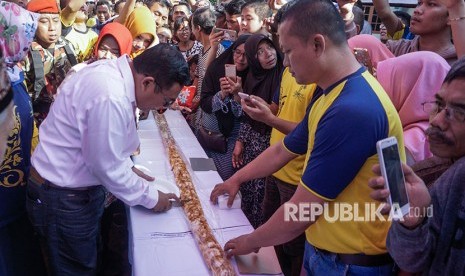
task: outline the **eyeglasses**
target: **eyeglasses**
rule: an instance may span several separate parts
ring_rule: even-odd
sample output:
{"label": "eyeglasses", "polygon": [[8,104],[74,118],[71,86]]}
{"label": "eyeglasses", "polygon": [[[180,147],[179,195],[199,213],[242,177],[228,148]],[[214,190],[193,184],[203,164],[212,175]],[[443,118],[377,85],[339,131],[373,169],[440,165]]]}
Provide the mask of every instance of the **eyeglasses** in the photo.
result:
{"label": "eyeglasses", "polygon": [[240,51],[242,50],[236,49],[235,48],[234,52],[233,52],[236,57],[241,57],[241,58],[245,56],[245,52]]}
{"label": "eyeglasses", "polygon": [[440,113],[441,111],[445,110],[446,114],[446,118],[450,121],[463,122],[465,122],[465,110],[454,107],[447,106],[444,104],[440,103],[437,101],[433,101],[429,102],[426,102],[422,103],[423,109],[426,113],[433,117]]}
{"label": "eyeglasses", "polygon": [[164,101],[162,108],[157,109],[157,111],[159,114],[163,114],[174,102],[177,99],[174,99],[167,97],[162,88],[156,80],[154,78],[155,87],[154,91],[155,95],[158,87],[160,89],[160,93],[163,95]]}
{"label": "eyeglasses", "polygon": [[183,29],[178,29],[177,32],[184,33],[189,33],[190,31],[190,29],[188,28],[181,28]]}

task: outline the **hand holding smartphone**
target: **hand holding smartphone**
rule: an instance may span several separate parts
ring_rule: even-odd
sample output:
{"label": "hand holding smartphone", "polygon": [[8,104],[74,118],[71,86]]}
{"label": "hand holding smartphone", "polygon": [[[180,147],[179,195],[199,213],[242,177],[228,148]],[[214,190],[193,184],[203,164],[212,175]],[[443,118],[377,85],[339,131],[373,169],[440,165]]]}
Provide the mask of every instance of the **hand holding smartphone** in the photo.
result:
{"label": "hand holding smartphone", "polygon": [[214,31],[216,33],[222,31],[224,36],[223,40],[231,41],[233,42],[237,40],[237,32],[234,30],[219,28],[214,28],[213,32]]}
{"label": "hand holding smartphone", "polygon": [[399,153],[397,139],[394,137],[390,137],[379,141],[376,143],[380,166],[381,173],[385,180],[386,186],[390,193],[390,195],[388,199],[391,206],[391,214],[394,219],[400,219],[404,216],[409,213],[410,206],[405,184],[405,180]]}
{"label": "hand holding smartphone", "polygon": [[236,78],[236,65],[234,64],[225,64],[225,77],[230,77],[234,79]]}
{"label": "hand holding smartphone", "polygon": [[242,92],[238,92],[238,96],[242,99],[251,101],[250,95],[247,94]]}

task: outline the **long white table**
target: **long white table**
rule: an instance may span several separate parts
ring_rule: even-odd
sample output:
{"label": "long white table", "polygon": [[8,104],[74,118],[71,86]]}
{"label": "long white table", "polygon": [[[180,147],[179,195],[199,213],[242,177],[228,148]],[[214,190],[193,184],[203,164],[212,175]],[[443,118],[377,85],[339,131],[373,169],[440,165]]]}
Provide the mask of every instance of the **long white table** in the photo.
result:
{"label": "long white table", "polygon": [[[129,242],[130,258],[133,270],[133,275],[140,276],[148,275],[175,276],[186,275],[193,276],[197,275],[202,276],[209,275],[210,273],[202,258],[195,241],[191,233],[184,213],[182,208],[174,207],[166,213],[156,214],[144,208],[138,207],[129,207]],[[216,171],[203,171],[194,173],[193,179],[207,219],[219,243],[223,246],[229,239],[254,231],[241,209],[231,209],[223,210],[212,204],[209,200],[210,193],[215,185],[223,181]],[[141,143],[140,155],[134,158],[135,163],[144,167],[149,170],[152,176],[175,182],[160,135],[152,114],[147,119],[139,122],[138,130]],[[164,113],[172,134],[182,151],[183,155],[187,158],[197,157],[206,158],[207,156],[186,123],[180,112],[170,110]],[[233,257],[232,262],[239,276],[237,266]]]}

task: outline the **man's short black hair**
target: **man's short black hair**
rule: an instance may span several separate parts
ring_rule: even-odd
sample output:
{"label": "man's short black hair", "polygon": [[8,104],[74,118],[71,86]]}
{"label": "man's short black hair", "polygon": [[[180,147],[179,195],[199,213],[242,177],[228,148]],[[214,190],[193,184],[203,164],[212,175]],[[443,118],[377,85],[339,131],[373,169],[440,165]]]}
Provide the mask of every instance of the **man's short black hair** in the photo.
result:
{"label": "man's short black hair", "polygon": [[209,35],[214,27],[215,27],[216,21],[216,17],[213,11],[208,7],[204,7],[197,9],[192,15],[192,22],[194,26],[191,27],[199,26],[204,32],[205,33]]}
{"label": "man's short black hair", "polygon": [[241,7],[247,2],[244,0],[233,0],[231,1],[225,5],[225,12],[229,14],[230,15],[234,15],[241,14]]}
{"label": "man's short black hair", "polygon": [[113,9],[114,7],[114,13],[117,13],[117,9],[120,4],[122,3],[126,3],[126,0],[122,0],[118,1],[115,3]]}
{"label": "man's short black hair", "polygon": [[135,70],[138,74],[143,74],[154,77],[159,86],[163,89],[169,89],[173,84],[177,83],[181,85],[181,86],[188,85],[190,81],[189,70],[187,63],[179,50],[167,44],[163,43],[147,49],[134,59],[133,63]]}
{"label": "man's short black hair", "polygon": [[297,2],[298,2],[297,0],[293,0],[288,2],[279,9],[276,13],[274,17],[274,23],[276,24],[280,24],[282,20],[283,14],[292,6]]}
{"label": "man's short black hair", "polygon": [[187,2],[183,1],[179,1],[179,3],[173,6],[173,11],[174,9],[174,7],[181,6],[185,6],[189,12],[190,13],[192,13],[192,11],[191,7]]}
{"label": "man's short black hair", "polygon": [[268,17],[272,16],[272,11],[270,7],[268,5],[266,1],[260,0],[253,0],[247,2],[241,6],[241,11],[245,8],[253,8],[255,12],[259,18],[259,20],[263,20]]}
{"label": "man's short black hair", "polygon": [[289,29],[290,35],[295,36],[301,39],[301,41],[306,42],[312,36],[316,34],[320,34],[329,38],[335,46],[347,44],[347,41],[345,31],[345,24],[336,7],[330,0],[297,0],[294,4],[285,11],[280,21],[282,23],[287,21],[292,25]]}
{"label": "man's short black hair", "polygon": [[169,0],[144,0],[144,4],[150,9],[155,3],[157,3],[161,6],[166,8],[171,9],[173,5],[171,3]]}
{"label": "man's short black hair", "polygon": [[106,5],[107,6],[109,11],[113,10],[112,9],[111,3],[109,1],[105,0],[100,0],[96,3],[95,7]]}
{"label": "man's short black hair", "polygon": [[454,63],[453,64],[451,68],[447,74],[443,83],[445,83],[449,84],[456,79],[465,80],[465,57],[463,57],[459,59]]}

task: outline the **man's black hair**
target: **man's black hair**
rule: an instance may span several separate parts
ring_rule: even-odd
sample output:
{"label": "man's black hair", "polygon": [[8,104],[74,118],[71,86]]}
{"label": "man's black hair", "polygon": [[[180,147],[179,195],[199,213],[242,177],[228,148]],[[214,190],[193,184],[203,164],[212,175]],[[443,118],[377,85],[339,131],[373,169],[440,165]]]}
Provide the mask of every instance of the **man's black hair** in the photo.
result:
{"label": "man's black hair", "polygon": [[191,27],[199,26],[208,36],[210,34],[216,23],[216,17],[213,11],[208,7],[204,7],[197,9],[192,15],[192,22],[194,26]]}
{"label": "man's black hair", "polygon": [[247,2],[244,0],[233,0],[231,1],[225,5],[225,12],[231,15],[241,14],[241,7]]}
{"label": "man's black hair", "polygon": [[152,76],[161,87],[163,89],[169,89],[173,84],[177,83],[181,85],[181,86],[188,85],[190,81],[189,70],[187,63],[179,50],[167,44],[162,43],[147,49],[133,60],[133,65],[137,73]]}
{"label": "man's black hair", "polygon": [[458,59],[452,66],[445,78],[444,83],[450,84],[453,81],[457,79],[464,80],[465,80],[465,57],[461,57],[463,58]]}
{"label": "man's black hair", "polygon": [[96,3],[95,8],[95,9],[99,6],[100,6],[106,5],[108,8],[109,13],[112,9],[112,6],[110,2],[106,0],[100,0]]}
{"label": "man's black hair", "polygon": [[122,3],[126,3],[126,0],[122,0],[118,1],[115,3],[113,9],[114,7],[114,13],[117,13],[117,9],[120,4]]}
{"label": "man's black hair", "polygon": [[268,5],[266,1],[260,0],[253,0],[247,2],[241,6],[241,11],[245,8],[253,8],[255,12],[259,18],[259,20],[264,20],[264,19],[269,17],[273,14],[271,9]]}
{"label": "man's black hair", "polygon": [[347,43],[345,31],[345,24],[336,7],[330,0],[297,0],[294,4],[285,11],[280,21],[281,23],[288,21],[291,25],[289,29],[289,34],[298,37],[301,41],[306,42],[312,36],[316,34],[320,34],[329,38],[333,43],[335,45],[339,46]]}
{"label": "man's black hair", "polygon": [[149,9],[156,3],[157,3],[161,6],[166,8],[171,9],[172,7],[173,6],[169,0],[145,0],[144,3]]}
{"label": "man's black hair", "polygon": [[192,14],[192,10],[190,5],[188,5],[190,4],[184,1],[179,1],[179,3],[173,6],[173,9],[174,11],[174,7],[181,6],[186,6],[186,7],[190,14],[191,12]]}
{"label": "man's black hair", "polygon": [[276,13],[274,19],[274,23],[278,24],[281,23],[283,14],[292,6],[297,2],[298,2],[297,0],[293,0],[288,2],[279,9]]}

